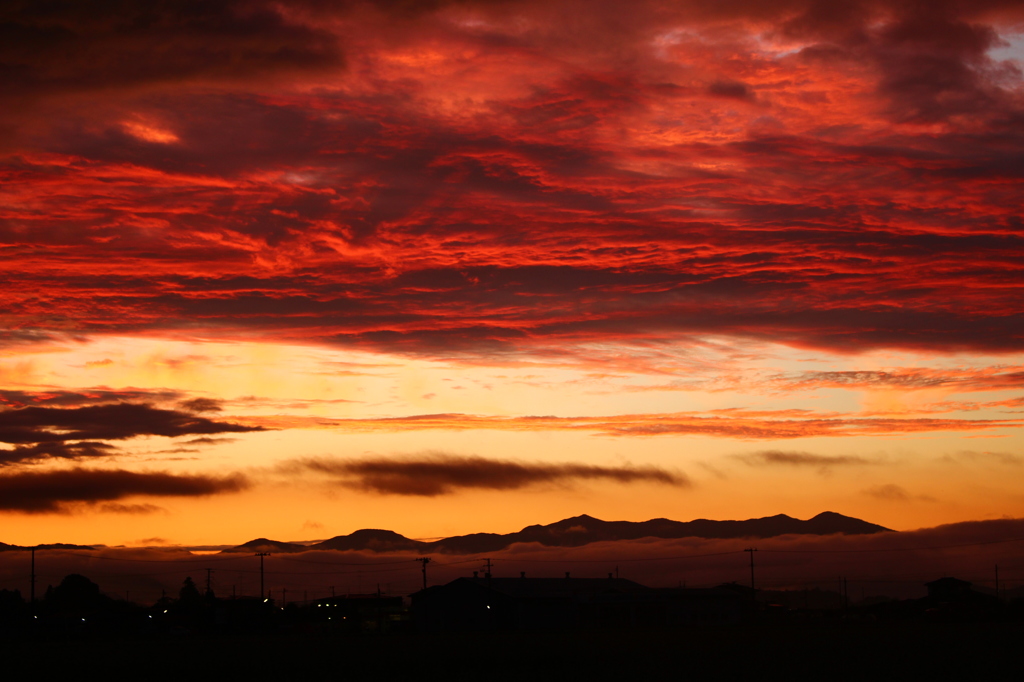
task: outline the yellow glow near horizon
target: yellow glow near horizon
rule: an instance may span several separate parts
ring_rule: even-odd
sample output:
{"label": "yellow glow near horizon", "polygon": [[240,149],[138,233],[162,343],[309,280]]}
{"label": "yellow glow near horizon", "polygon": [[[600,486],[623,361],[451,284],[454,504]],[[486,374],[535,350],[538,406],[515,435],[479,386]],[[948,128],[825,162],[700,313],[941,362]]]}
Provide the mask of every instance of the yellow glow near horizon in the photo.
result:
{"label": "yellow glow near horizon", "polygon": [[[648,360],[600,371],[600,363],[579,356],[500,367],[448,358],[435,360],[289,344],[95,336],[90,342],[10,352],[0,361],[8,386],[25,390],[134,390],[171,408],[185,398],[204,397],[222,401],[222,411],[206,415],[221,420],[283,419],[296,427],[245,434],[223,434],[217,442],[182,446],[189,438],[144,437],[116,443],[123,450],[104,464],[134,470],[218,474],[241,471],[254,485],[249,491],[204,498],[128,498],[118,503],[157,506],[151,514],[110,513],[87,505],[73,506],[71,514],[8,514],[4,542],[25,544],[46,541],[137,545],[146,539],[188,544],[236,544],[261,534],[290,540],[347,533],[362,527],[386,527],[411,536],[436,536],[482,531],[503,532],[580,513],[635,520],[661,516],[680,519],[746,517],[785,513],[806,518],[828,508],[902,530],[973,518],[989,518],[1024,509],[1024,495],[1016,481],[1022,437],[1016,427],[960,432],[939,431],[777,439],[683,435],[616,435],[587,428],[467,429],[351,428],[345,420],[450,413],[513,418],[529,414],[568,417],[608,417],[664,413],[665,408],[722,419],[766,409],[783,420],[929,416],[1007,419],[1014,415],[999,407],[977,407],[1016,395],[1013,389],[971,390],[955,382],[965,376],[991,376],[1014,366],[1005,358],[968,357],[927,358],[889,352],[855,358],[769,346],[738,360],[717,349],[674,348],[659,366]],[[581,462],[601,466],[655,466],[687,475],[692,487],[583,481],[500,491],[465,490],[430,498],[378,494],[351,487],[352,481],[283,473],[281,463],[306,458],[405,460],[444,455],[543,463]],[[770,466],[751,457],[769,451],[856,460],[855,464]],[[951,380],[895,380],[877,387],[844,374],[850,370],[933,377],[947,374]],[[33,470],[61,469],[68,463],[32,464]],[[957,408],[956,399],[968,399],[973,406]],[[622,355],[605,347],[605,357]]]}

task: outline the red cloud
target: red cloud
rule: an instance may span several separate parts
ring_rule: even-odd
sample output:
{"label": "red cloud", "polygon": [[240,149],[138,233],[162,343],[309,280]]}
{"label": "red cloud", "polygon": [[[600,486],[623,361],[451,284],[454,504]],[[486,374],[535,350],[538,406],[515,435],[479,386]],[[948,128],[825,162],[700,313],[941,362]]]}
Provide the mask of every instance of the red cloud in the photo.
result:
{"label": "red cloud", "polygon": [[21,3],[6,11],[0,61],[18,66],[0,108],[6,141],[0,156],[0,241],[7,276],[0,298],[12,342],[35,330],[74,330],[80,333],[189,330],[352,345],[410,353],[507,352],[581,341],[645,342],[715,333],[846,351],[884,347],[1005,352],[1024,348],[1019,160],[1024,150],[1020,66],[991,57],[1002,35],[1022,19],[1019,3],[820,2],[813,0],[604,4],[566,23],[562,2],[379,4],[173,2],[145,10],[121,3],[33,10]]}

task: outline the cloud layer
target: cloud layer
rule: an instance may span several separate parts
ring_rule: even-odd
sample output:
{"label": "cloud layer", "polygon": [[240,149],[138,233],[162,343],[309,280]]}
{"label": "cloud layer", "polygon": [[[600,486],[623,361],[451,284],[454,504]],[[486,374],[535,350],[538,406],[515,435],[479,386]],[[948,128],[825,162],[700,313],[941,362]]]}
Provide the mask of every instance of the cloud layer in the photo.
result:
{"label": "cloud layer", "polygon": [[1017,200],[1024,143],[1020,64],[993,56],[1022,21],[1019,3],[1003,0],[978,3],[787,0],[780,2],[598,2],[271,3],[254,0],[174,1],[154,6],[111,0],[83,10],[70,4],[7,3],[0,60],[3,71],[0,243],[8,282],[0,294],[4,325],[22,334],[51,330],[106,332],[202,330],[211,333],[308,340],[421,354],[507,353],[579,341],[646,342],[706,335],[728,335],[845,351],[882,347],[1009,352],[1024,347],[1024,320],[1019,305],[1024,247]]}

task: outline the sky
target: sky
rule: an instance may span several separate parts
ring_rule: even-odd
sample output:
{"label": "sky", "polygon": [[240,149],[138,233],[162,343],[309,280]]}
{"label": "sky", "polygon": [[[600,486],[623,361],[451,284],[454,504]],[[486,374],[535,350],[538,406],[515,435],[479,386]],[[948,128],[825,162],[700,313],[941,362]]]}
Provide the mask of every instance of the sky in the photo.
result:
{"label": "sky", "polygon": [[0,15],[0,542],[154,546],[238,544],[257,537],[309,541],[376,527],[419,538],[514,530],[583,513],[609,520],[812,516],[827,509],[900,530],[1024,516],[1024,224],[1019,213],[1024,153],[1024,8],[1016,1],[635,0],[293,1],[205,0],[12,2]]}

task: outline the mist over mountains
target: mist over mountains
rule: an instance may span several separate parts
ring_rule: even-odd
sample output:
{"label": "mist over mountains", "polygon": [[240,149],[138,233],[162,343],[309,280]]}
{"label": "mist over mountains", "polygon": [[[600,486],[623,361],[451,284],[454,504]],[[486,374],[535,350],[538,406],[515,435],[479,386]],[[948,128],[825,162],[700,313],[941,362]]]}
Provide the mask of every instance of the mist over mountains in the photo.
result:
{"label": "mist over mountains", "polygon": [[676,539],[687,538],[722,539],[745,538],[768,538],[786,535],[863,535],[895,531],[879,525],[833,512],[823,512],[805,521],[782,514],[757,519],[720,521],[703,519],[682,522],[661,518],[641,522],[619,521],[605,521],[584,514],[545,525],[532,525],[508,534],[476,533],[428,541],[413,540],[390,530],[364,529],[313,544],[292,543],[259,538],[223,551],[228,552],[261,552],[292,553],[329,550],[344,551],[402,552],[465,554],[499,551],[517,543],[534,543],[551,547],[577,547],[600,541],[633,540],[643,538]]}
{"label": "mist over mountains", "polygon": [[[543,538],[545,529],[561,530],[562,545],[517,540],[524,532],[502,535],[482,534],[485,539],[511,543],[507,548],[473,554],[441,553],[446,541],[421,542],[383,531],[362,531],[324,542],[266,544],[269,589],[294,595],[304,590],[314,599],[333,595],[375,593],[378,587],[390,594],[410,594],[422,588],[422,557],[436,551],[427,571],[430,584],[437,586],[484,569],[487,556],[495,576],[560,578],[569,570],[574,577],[604,578],[610,571],[620,571],[622,577],[653,587],[710,587],[729,582],[745,583],[750,580],[748,547],[757,547],[758,584],[765,589],[833,589],[837,575],[849,579],[850,593],[914,599],[925,595],[925,583],[947,575],[994,589],[994,566],[999,566],[1001,591],[1024,586],[1024,576],[1015,567],[1024,566],[1024,518],[980,520],[886,533],[882,527],[836,515],[831,520],[851,523],[845,531],[827,527],[814,529],[828,534],[791,532],[771,538],[774,524],[805,529],[814,522],[776,517],[749,520],[768,529],[758,535],[746,521],[708,522],[706,528],[730,531],[725,539],[694,536],[663,538],[646,535],[645,523],[607,523],[588,517],[577,517],[546,526],[533,526],[522,530]],[[186,575],[200,582],[212,568],[212,588],[218,595],[233,594],[252,596],[260,593],[260,560],[252,549],[260,540],[224,552],[224,546],[94,547],[90,549],[36,551],[35,566],[41,577],[39,589],[72,572],[86,576],[115,598],[130,591],[133,599],[156,601],[163,594],[177,594]],[[30,593],[31,558],[23,551],[0,551],[0,574],[8,577],[0,587]],[[629,529],[640,538],[602,541],[587,536],[615,537],[614,527]],[[329,544],[373,547],[348,551],[331,550]],[[414,549],[388,551],[387,542],[401,543]],[[470,544],[474,536],[444,539]]]}

